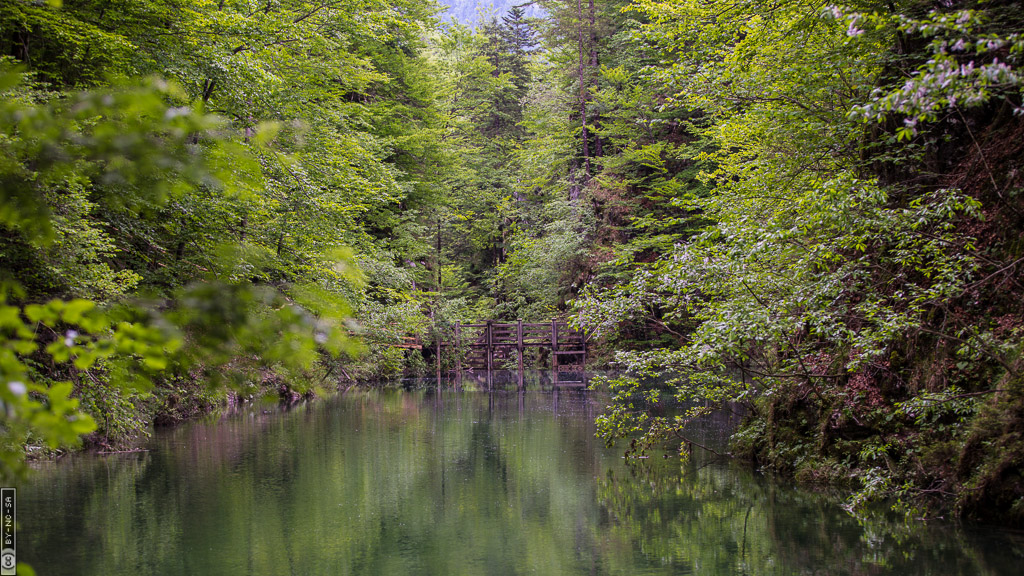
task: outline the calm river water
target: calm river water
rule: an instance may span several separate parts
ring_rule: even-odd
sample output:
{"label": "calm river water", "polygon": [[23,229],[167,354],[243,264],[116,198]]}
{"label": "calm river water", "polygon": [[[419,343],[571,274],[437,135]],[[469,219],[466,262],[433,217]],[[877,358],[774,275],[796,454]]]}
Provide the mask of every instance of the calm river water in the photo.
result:
{"label": "calm river water", "polygon": [[[854,575],[1016,575],[1024,572],[1024,538],[1011,532],[856,520],[827,498],[774,484],[740,466],[698,460],[682,467],[674,460],[624,461],[621,449],[607,449],[594,436],[594,418],[602,411],[604,397],[580,391],[536,392],[438,392],[429,391],[361,391],[280,411],[245,413],[157,432],[143,453],[101,456],[80,455],[41,465],[30,483],[19,488],[19,560],[32,564],[40,575],[520,575],[649,575],[674,574],[735,575],[845,574]],[[731,422],[724,415],[693,431],[707,443],[720,442]]]}

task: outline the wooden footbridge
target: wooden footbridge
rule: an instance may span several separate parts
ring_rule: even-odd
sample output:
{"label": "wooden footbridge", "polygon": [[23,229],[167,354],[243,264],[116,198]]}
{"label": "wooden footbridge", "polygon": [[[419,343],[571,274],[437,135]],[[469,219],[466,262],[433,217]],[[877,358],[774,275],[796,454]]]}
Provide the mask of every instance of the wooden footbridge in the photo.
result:
{"label": "wooden footbridge", "polygon": [[454,356],[456,376],[460,381],[464,371],[486,371],[489,386],[495,370],[517,367],[518,385],[523,388],[524,359],[528,350],[536,349],[537,353],[534,359],[546,363],[551,370],[552,382],[556,385],[582,385],[586,383],[583,376],[587,350],[586,335],[569,327],[566,323],[555,320],[545,323],[527,323],[519,320],[512,322],[455,323],[453,335],[438,340],[436,352],[439,382],[442,348]]}

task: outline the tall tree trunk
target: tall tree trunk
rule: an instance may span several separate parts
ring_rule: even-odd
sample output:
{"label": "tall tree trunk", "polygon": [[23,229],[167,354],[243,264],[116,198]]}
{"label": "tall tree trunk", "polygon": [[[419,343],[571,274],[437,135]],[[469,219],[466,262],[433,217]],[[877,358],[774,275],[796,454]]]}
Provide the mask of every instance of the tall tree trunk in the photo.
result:
{"label": "tall tree trunk", "polygon": [[587,112],[587,93],[585,75],[586,77],[584,22],[582,7],[582,0],[577,0],[577,12],[579,27],[578,41],[579,45],[578,70],[579,78],[579,104],[580,108],[583,166],[582,184],[585,185],[591,176],[591,168],[589,144],[589,136]]}
{"label": "tall tree trunk", "polygon": [[580,183],[577,175],[579,171],[578,159],[573,158],[570,166],[569,177],[570,184],[569,191],[569,199],[574,206],[580,195],[581,191]]}
{"label": "tall tree trunk", "polygon": [[442,246],[441,233],[441,220],[439,214],[436,223],[436,253],[435,251],[436,267],[437,291],[439,298],[443,290],[442,281],[442,273],[441,250]]}
{"label": "tall tree trunk", "polygon": [[216,79],[205,79],[202,92],[202,101],[204,104],[208,103],[212,95],[214,89],[216,85]]}
{"label": "tall tree trunk", "polygon": [[[597,46],[596,13],[594,0],[589,0],[589,18],[590,40],[590,66],[592,73],[596,74],[599,68],[599,63]],[[603,156],[603,149],[601,139],[597,131],[600,127],[601,118],[599,113],[595,113],[591,121],[591,125],[594,131],[594,147],[595,156],[599,158]]]}

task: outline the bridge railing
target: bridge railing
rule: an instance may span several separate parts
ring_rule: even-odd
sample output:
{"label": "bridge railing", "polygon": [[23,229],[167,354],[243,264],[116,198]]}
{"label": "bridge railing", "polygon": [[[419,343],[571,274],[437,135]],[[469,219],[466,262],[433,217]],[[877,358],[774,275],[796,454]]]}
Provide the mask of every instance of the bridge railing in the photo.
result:
{"label": "bridge railing", "polygon": [[[455,353],[457,375],[461,378],[464,360],[470,369],[486,369],[489,380],[497,362],[508,360],[511,350],[517,351],[519,385],[523,384],[524,354],[526,348],[535,348],[548,352],[554,383],[583,383],[582,374],[586,359],[587,345],[586,334],[573,329],[566,323],[555,320],[544,323],[528,323],[518,320],[514,322],[499,322],[455,323],[453,337],[438,342],[438,359],[443,346]],[[562,375],[580,374],[580,380],[563,380]]]}

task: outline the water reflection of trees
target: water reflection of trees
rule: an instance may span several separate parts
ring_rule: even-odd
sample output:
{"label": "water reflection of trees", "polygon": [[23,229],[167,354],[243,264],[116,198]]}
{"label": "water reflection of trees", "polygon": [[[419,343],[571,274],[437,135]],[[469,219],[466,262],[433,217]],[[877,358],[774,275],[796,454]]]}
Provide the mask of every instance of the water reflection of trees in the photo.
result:
{"label": "water reflection of trees", "polygon": [[[649,460],[624,470],[620,452],[606,452],[593,434],[593,418],[601,408],[598,398],[576,392],[467,394],[425,392],[363,392],[278,414],[248,413],[211,425],[191,425],[157,435],[150,452],[103,459],[85,458],[41,472],[39,483],[21,492],[26,559],[48,574],[520,574],[671,574],[690,571],[700,574],[916,574],[997,574],[1004,558],[975,541],[937,538],[933,531],[886,524],[860,524],[821,497],[798,493],[767,483],[748,472],[705,460],[698,452],[681,473],[677,461]],[[725,416],[691,432],[709,444],[729,421]],[[966,553],[948,542],[965,542]]]}
{"label": "water reflection of trees", "polygon": [[[828,497],[779,486],[731,463],[698,458],[684,465],[654,461],[634,464],[623,474],[608,473],[598,484],[598,497],[610,520],[609,536],[619,548],[631,546],[638,555],[688,568],[698,574],[845,574],[852,575],[907,574],[981,575],[1014,573],[1024,550],[1003,533],[989,535],[1001,543],[953,528],[888,521],[883,517],[863,521],[847,514]],[[1015,553],[1007,554],[1006,544],[1017,548]]]}
{"label": "water reflection of trees", "polygon": [[[517,572],[526,565],[543,573],[572,571],[562,552],[579,548],[577,525],[586,525],[597,513],[592,490],[579,490],[584,480],[597,474],[601,459],[593,457],[597,444],[585,419],[595,411],[586,396],[539,394],[363,393],[285,414],[244,414],[214,425],[186,426],[156,438],[152,451],[136,457],[82,460],[83,466],[45,471],[46,482],[58,482],[61,514],[37,525],[30,559],[50,574],[171,574],[204,573],[319,573],[328,565],[350,573],[416,572],[458,574]],[[34,507],[55,494],[40,487]]]}

